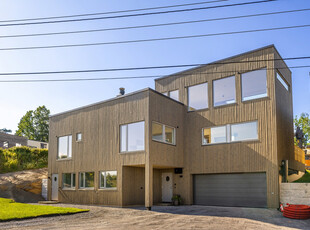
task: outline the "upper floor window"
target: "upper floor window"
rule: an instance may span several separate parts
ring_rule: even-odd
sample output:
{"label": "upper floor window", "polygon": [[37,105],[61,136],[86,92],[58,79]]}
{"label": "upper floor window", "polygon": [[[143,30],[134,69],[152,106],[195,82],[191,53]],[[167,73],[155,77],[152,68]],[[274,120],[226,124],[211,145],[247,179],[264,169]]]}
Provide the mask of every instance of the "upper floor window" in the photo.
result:
{"label": "upper floor window", "polygon": [[164,95],[169,97],[177,101],[179,101],[179,90],[172,90],[174,91],[170,91],[163,93]]}
{"label": "upper floor window", "polygon": [[132,123],[129,124],[121,125],[120,130],[120,151],[123,152],[136,151],[140,151],[145,150],[145,125],[144,121],[140,122]]}
{"label": "upper floor window", "polygon": [[161,124],[154,122],[152,124],[152,140],[154,140],[162,142],[171,144],[175,144],[175,128],[171,127]]}
{"label": "upper floor window", "polygon": [[208,108],[208,83],[204,83],[202,84],[196,85],[188,87],[188,110],[190,111]]}
{"label": "upper floor window", "polygon": [[227,126],[218,126],[220,127],[204,128],[203,131],[203,144],[219,143],[223,143],[227,142],[226,127]]}
{"label": "upper floor window", "polygon": [[245,101],[265,97],[267,96],[267,72],[266,68],[258,70],[257,70],[245,73],[241,75],[242,87],[242,100]]}
{"label": "upper floor window", "polygon": [[277,78],[284,88],[288,91],[289,91],[289,86],[281,75],[277,72],[276,73]]}
{"label": "upper floor window", "polygon": [[78,142],[82,141],[82,133],[77,133],[76,136],[76,141]]}
{"label": "upper floor window", "polygon": [[58,159],[71,158],[72,156],[72,135],[70,135],[66,136],[58,137]]}
{"label": "upper floor window", "polygon": [[94,188],[94,172],[83,172],[79,173],[79,187],[82,188]]}
{"label": "upper floor window", "polygon": [[213,101],[214,106],[219,106],[234,103],[236,102],[236,97],[235,80],[235,76],[230,76],[232,77],[227,77],[222,79],[214,80],[213,83]]}
{"label": "upper floor window", "polygon": [[207,128],[203,128],[202,133],[202,144],[205,145],[217,143],[227,143],[241,141],[258,140],[258,123],[257,121],[253,121],[251,122],[247,122],[235,124],[229,124],[222,126]]}
{"label": "upper floor window", "polygon": [[100,172],[100,188],[105,188],[109,189],[113,188],[117,188],[117,171],[104,171]]}
{"label": "upper floor window", "polygon": [[63,173],[62,176],[62,185],[64,186],[61,186],[65,189],[74,189],[75,187],[75,173]]}
{"label": "upper floor window", "polygon": [[253,121],[255,122],[249,122],[237,124],[232,124],[231,127],[231,140],[232,142],[237,141],[253,140],[257,140],[258,138],[258,128],[257,121]]}

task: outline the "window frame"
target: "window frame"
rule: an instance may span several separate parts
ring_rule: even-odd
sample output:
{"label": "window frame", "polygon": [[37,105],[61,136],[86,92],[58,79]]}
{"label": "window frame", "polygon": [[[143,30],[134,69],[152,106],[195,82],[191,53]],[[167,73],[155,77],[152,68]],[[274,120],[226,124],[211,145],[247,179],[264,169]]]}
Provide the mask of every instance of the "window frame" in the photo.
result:
{"label": "window frame", "polygon": [[[94,190],[95,188],[95,172],[93,171],[86,171],[84,172],[79,172],[79,176],[78,180],[79,178],[78,182],[79,182],[78,186],[80,190]],[[93,173],[94,175],[94,186],[92,187],[85,187],[86,183],[86,173]],[[81,176],[82,173],[83,175],[83,186],[84,184],[83,188],[80,183],[81,181],[80,182]]]}
{"label": "window frame", "polygon": [[[152,130],[153,128],[153,123],[155,123],[162,126],[162,132],[163,140],[161,140],[153,139],[153,131],[152,134],[152,141],[154,141],[167,144],[171,145],[176,146],[176,128],[168,125],[166,125],[156,121],[152,121]],[[170,142],[166,142],[166,135],[165,128],[168,127],[173,129],[173,141],[171,144]]]}
{"label": "window frame", "polygon": [[[259,131],[258,120],[251,120],[253,121],[248,121],[236,123],[234,123],[223,125],[207,127],[203,127],[201,130],[201,140],[202,146],[215,145],[220,144],[224,144],[237,143],[244,142],[259,141]],[[256,138],[241,140],[233,141],[232,138],[232,132],[231,132],[233,124],[234,125],[238,125],[250,123],[254,123],[255,121],[257,125],[256,126],[257,138],[255,139]],[[226,126],[226,142],[211,143],[207,143],[205,144],[203,140],[204,140],[204,129],[214,128],[219,127],[223,127]]]}
{"label": "window frame", "polygon": [[[230,143],[229,138],[230,125],[229,124],[227,125],[223,125],[208,127],[203,127],[202,130],[202,145],[214,145],[221,144]],[[204,129],[220,128],[221,127],[225,127],[225,129],[226,141],[224,142],[208,143],[204,143]]]}
{"label": "window frame", "polygon": [[281,84],[285,89],[285,90],[289,92],[290,90],[290,86],[282,75],[277,69],[276,71],[276,78]]}
{"label": "window frame", "polygon": [[[250,121],[238,123],[230,124],[230,143],[242,142],[251,141],[258,141],[259,139],[259,133],[258,120],[253,120],[255,121]],[[246,124],[253,123],[255,122],[256,124],[256,128],[257,138],[246,139],[244,140],[239,140],[233,141],[232,138],[232,132],[231,132],[233,124],[234,125],[241,125]]]}
{"label": "window frame", "polygon": [[[117,178],[119,177],[116,177],[116,183],[116,187],[106,187],[106,176],[107,172],[116,172],[116,175],[117,176],[118,173],[117,174],[117,170],[107,170],[103,171],[99,171],[99,189],[102,190],[117,190],[118,188],[117,184],[118,185],[117,181],[118,183],[118,179]],[[102,187],[101,185],[102,173],[104,173],[104,186]]]}
{"label": "window frame", "polygon": [[[81,142],[82,140],[82,132],[78,132],[77,134],[76,132],[76,142]],[[81,138],[80,139],[78,138],[79,134]]]}
{"label": "window frame", "polygon": [[[269,97],[268,90],[268,74],[267,67],[268,66],[257,69],[252,70],[240,73],[240,82],[241,86],[240,84],[241,94],[241,100],[242,102],[246,102],[251,101],[258,100],[262,99],[267,98]],[[256,71],[260,71],[258,70],[266,70],[266,95],[258,97],[256,95],[255,98],[245,99],[244,98],[243,87],[244,89],[243,84],[243,76],[241,75]],[[252,95],[251,97],[253,97]]]}
{"label": "window frame", "polygon": [[[224,78],[214,79],[212,82],[212,99],[213,107],[215,108],[223,106],[227,106],[232,105],[237,103],[237,96],[236,79],[236,75],[231,75],[233,76],[222,77]],[[226,79],[231,78],[233,77],[234,79],[234,101],[229,103],[219,105],[215,105],[215,90],[214,83],[217,81],[225,80]]]}
{"label": "window frame", "polygon": [[[142,121],[138,121],[124,124],[120,124],[119,129],[119,153],[122,154],[134,152],[145,152],[146,134],[145,120],[140,120]],[[128,150],[128,125],[132,124],[136,124],[134,123],[143,123],[143,127],[144,135],[143,137],[144,141],[143,146],[144,144],[143,149],[139,150]],[[126,127],[126,150],[124,151],[122,151],[122,127],[126,126],[124,127]]]}
{"label": "window frame", "polygon": [[[73,142],[72,138],[72,134],[67,134],[69,135],[57,136],[57,160],[68,160],[72,159],[73,152],[72,149],[73,144],[72,142]],[[59,155],[59,138],[63,138],[61,137],[67,137],[67,157],[64,158],[60,158]],[[69,137],[71,136],[71,155],[72,156],[68,157],[70,150],[69,152],[70,148],[70,139]]]}
{"label": "window frame", "polygon": [[[77,181],[73,180],[73,175],[75,175],[75,180],[76,178],[76,173],[62,173],[62,189],[65,190],[76,190],[76,182]],[[64,179],[64,174],[70,174],[71,176],[71,187],[64,187],[64,181],[63,177]],[[74,187],[73,185],[74,182]]]}
{"label": "window frame", "polygon": [[[209,109],[210,105],[209,100],[209,85],[208,81],[200,83],[199,83],[185,87],[187,88],[187,111],[190,112],[204,110]],[[190,105],[190,88],[193,87],[200,85],[204,85],[202,84],[206,84],[206,88],[207,90],[206,94],[207,96],[206,100],[207,104],[207,107],[198,109],[196,109],[192,107],[193,109],[194,110],[189,109],[191,108]]]}

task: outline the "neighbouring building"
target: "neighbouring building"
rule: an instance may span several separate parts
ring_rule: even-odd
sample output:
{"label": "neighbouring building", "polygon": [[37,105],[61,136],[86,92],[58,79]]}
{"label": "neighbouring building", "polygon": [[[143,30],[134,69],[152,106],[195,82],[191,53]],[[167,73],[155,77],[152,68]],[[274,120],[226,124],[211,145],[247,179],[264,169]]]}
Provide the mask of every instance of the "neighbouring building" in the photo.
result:
{"label": "neighbouring building", "polygon": [[307,145],[304,151],[305,151],[305,165],[306,169],[310,170],[310,145]]}
{"label": "neighbouring building", "polygon": [[48,198],[62,202],[88,204],[99,204],[119,206],[144,205],[148,208],[157,203],[170,202],[173,194],[179,194],[185,204],[257,207],[266,207],[275,208],[279,207],[280,184],[282,180],[281,171],[283,162],[288,162],[288,169],[303,171],[305,165],[295,159],[294,144],[291,72],[273,45],[160,78],[155,80],[155,91],[149,88],[51,116],[50,123],[48,173],[49,177]]}
{"label": "neighbouring building", "polygon": [[5,149],[9,148],[14,147],[26,146],[32,148],[44,149],[48,149],[48,143],[44,142],[36,141],[27,139],[26,137],[23,137],[0,132],[0,148],[4,148]]}

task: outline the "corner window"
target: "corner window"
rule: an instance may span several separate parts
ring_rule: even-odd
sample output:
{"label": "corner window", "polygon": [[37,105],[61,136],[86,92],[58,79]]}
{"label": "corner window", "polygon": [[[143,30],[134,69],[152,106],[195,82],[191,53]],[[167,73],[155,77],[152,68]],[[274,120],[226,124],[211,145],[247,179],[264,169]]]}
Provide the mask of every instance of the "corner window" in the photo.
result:
{"label": "corner window", "polygon": [[231,104],[236,102],[236,98],[235,81],[235,76],[230,76],[232,77],[227,77],[222,79],[214,80],[213,83],[213,105],[215,106],[219,106],[224,105]]}
{"label": "corner window", "polygon": [[267,71],[265,67],[264,69],[262,69],[241,74],[242,88],[242,101],[246,101],[265,97],[267,96]]}
{"label": "corner window", "polygon": [[79,173],[79,187],[82,188],[94,188],[94,172],[81,172],[83,173]]}
{"label": "corner window", "polygon": [[219,126],[221,127],[204,128],[203,131],[203,143],[204,145],[208,144],[219,143],[223,143],[227,142],[227,137],[226,132],[227,134],[226,127],[227,126]]}
{"label": "corner window", "polygon": [[75,177],[76,179],[75,173],[63,173],[62,176],[62,185],[63,189],[75,189]]}
{"label": "corner window", "polygon": [[76,141],[78,142],[82,141],[82,133],[77,133],[76,136]]}
{"label": "corner window", "polygon": [[123,125],[120,126],[120,139],[121,137],[120,144],[120,151],[122,152],[137,151],[143,151],[145,148],[145,124],[143,120],[142,122],[138,122],[129,124]]}
{"label": "corner window", "polygon": [[105,189],[103,188],[110,189],[117,188],[117,171],[104,171],[100,172],[100,188]]}
{"label": "corner window", "polygon": [[251,122],[236,124],[232,124],[231,127],[231,140],[232,142],[237,141],[254,140],[258,139],[258,128],[257,121],[253,122]]}
{"label": "corner window", "polygon": [[70,135],[68,136],[66,136],[58,137],[58,159],[72,158],[72,136]]}
{"label": "corner window", "polygon": [[276,73],[277,78],[284,88],[288,91],[289,91],[289,86],[281,75],[277,72]]}
{"label": "corner window", "polygon": [[208,108],[208,85],[207,83],[203,83],[203,84],[196,85],[188,87],[188,110],[190,111]]}
{"label": "corner window", "polygon": [[175,144],[175,128],[171,127],[161,124],[154,122],[152,124],[152,140],[158,141],[171,144]]}

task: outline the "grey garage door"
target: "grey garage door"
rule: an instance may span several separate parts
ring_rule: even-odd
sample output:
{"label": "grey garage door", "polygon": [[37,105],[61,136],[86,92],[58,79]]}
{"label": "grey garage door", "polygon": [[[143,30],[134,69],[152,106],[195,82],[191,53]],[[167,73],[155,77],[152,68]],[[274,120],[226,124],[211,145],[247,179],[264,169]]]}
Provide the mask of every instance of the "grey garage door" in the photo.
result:
{"label": "grey garage door", "polygon": [[200,205],[221,206],[229,206],[252,207],[267,207],[267,198],[266,177],[266,173],[246,173],[244,174],[222,174],[194,175],[194,179],[193,183],[194,187],[194,204]]}

